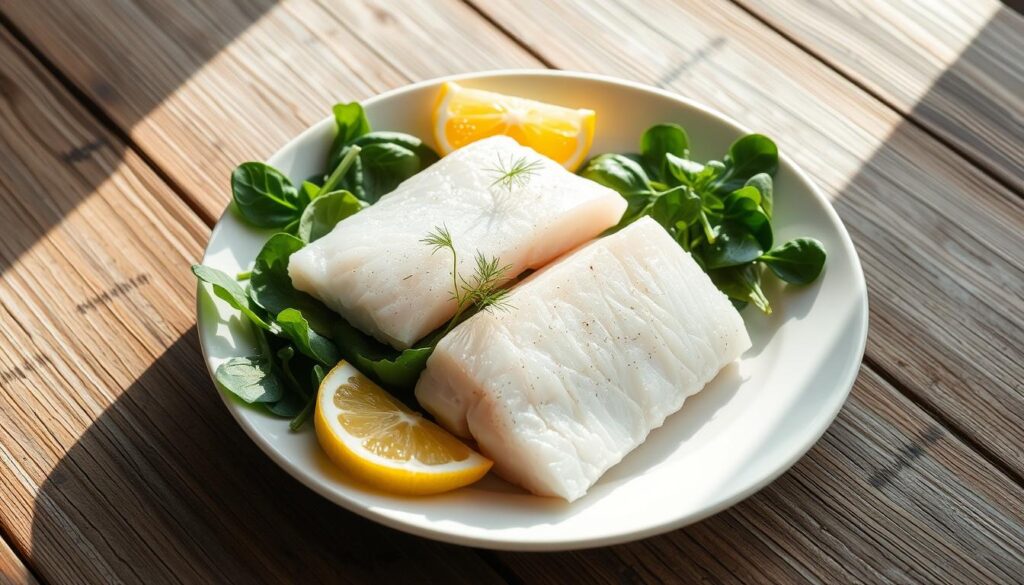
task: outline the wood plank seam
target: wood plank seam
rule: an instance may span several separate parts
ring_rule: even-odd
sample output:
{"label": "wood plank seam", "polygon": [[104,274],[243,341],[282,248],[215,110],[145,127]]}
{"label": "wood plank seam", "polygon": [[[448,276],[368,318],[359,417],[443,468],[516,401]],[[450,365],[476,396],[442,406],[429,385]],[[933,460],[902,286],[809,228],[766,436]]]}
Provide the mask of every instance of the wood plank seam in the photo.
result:
{"label": "wood plank seam", "polygon": [[925,133],[982,172],[1010,192],[1024,198],[1024,192],[1007,179],[1003,173],[960,147],[908,113],[901,111],[897,105],[842,68],[835,65],[819,52],[778,27],[745,4],[743,0],[729,0],[734,4],[787,42],[821,63],[880,103],[903,117],[905,121]]}
{"label": "wood plank seam", "polygon": [[988,447],[978,442],[967,434],[956,424],[948,419],[939,411],[923,400],[918,395],[869,355],[865,354],[863,360],[864,365],[874,372],[932,418],[938,422],[958,440],[970,448],[1001,473],[1016,484],[1024,487],[1024,475],[1020,474],[992,452]]}
{"label": "wood plank seam", "polygon": [[[28,38],[4,13],[0,11],[0,24],[47,72],[66,91],[70,93],[79,104],[107,131],[111,133],[143,160],[150,169],[200,218],[208,225],[216,224],[216,218],[210,217],[193,198],[186,196],[185,191],[176,180],[153,160],[145,150],[141,148],[131,136],[111,119],[109,115],[76,84],[61,71],[46,55],[30,42]],[[90,144],[67,155],[71,157],[87,156],[89,148],[93,150],[100,148],[102,144]]]}
{"label": "wood plank seam", "polygon": [[513,32],[490,16],[487,12],[479,8],[476,4],[476,0],[462,0],[464,4],[493,28],[504,35],[510,40],[547,68],[552,69],[559,69],[554,63],[547,58],[540,52],[513,33]]}

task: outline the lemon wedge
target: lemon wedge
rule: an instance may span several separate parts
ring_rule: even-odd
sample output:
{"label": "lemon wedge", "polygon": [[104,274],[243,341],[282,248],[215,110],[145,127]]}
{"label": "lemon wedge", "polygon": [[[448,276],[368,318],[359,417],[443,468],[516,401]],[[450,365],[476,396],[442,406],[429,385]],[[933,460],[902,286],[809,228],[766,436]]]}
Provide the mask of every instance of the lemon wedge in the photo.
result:
{"label": "lemon wedge", "polygon": [[332,461],[355,477],[384,491],[412,495],[424,495],[452,490],[476,482],[491,468],[492,462],[474,451],[437,425],[407,407],[363,375],[352,365],[342,361],[324,378],[318,393],[315,417],[315,428],[319,443]]}
{"label": "lemon wedge", "polygon": [[573,171],[582,163],[589,151],[594,135],[596,114],[593,110],[567,108],[527,99],[477,89],[465,88],[454,82],[446,82],[442,87],[432,118],[436,142],[444,155],[477,140],[500,134],[509,135],[522,145],[530,147]]}

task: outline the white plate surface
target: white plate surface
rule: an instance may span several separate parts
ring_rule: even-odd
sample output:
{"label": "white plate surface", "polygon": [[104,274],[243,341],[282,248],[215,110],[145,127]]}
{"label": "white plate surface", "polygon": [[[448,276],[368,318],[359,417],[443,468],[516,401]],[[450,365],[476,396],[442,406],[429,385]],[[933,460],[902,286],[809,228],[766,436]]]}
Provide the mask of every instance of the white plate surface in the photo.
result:
{"label": "white plate surface", "polygon": [[[397,497],[367,489],[334,467],[319,450],[310,424],[304,432],[289,433],[287,423],[225,396],[225,404],[248,435],[285,470],[323,496],[356,513],[401,530],[444,541],[499,549],[552,550],[606,545],[645,537],[693,523],[744,499],[788,469],[816,442],[836,416],[851,388],[861,363],[867,332],[867,295],[859,261],[847,232],[828,201],[784,154],[775,181],[775,240],[810,235],[822,241],[829,253],[823,276],[809,287],[790,289],[769,285],[766,291],[776,311],[768,318],[750,307],[743,313],[754,347],[650,435],[647,441],[601,478],[585,497],[571,504],[532,496],[493,477],[445,495],[417,498]],[[744,130],[728,118],[677,95],[628,82],[587,74],[541,71],[499,71],[432,80],[391,91],[363,102],[374,129],[408,132],[431,142],[429,114],[441,82],[456,78],[471,86],[597,111],[597,132],[591,153],[637,151],[640,133],[655,122],[677,122],[687,129],[697,161],[721,157]],[[200,286],[197,325],[210,373],[225,359],[256,352],[249,328],[228,306]],[[269,233],[248,227],[227,211],[214,229],[203,263],[231,274],[248,269]],[[334,129],[329,117],[294,139],[267,161],[297,181],[320,171]]]}

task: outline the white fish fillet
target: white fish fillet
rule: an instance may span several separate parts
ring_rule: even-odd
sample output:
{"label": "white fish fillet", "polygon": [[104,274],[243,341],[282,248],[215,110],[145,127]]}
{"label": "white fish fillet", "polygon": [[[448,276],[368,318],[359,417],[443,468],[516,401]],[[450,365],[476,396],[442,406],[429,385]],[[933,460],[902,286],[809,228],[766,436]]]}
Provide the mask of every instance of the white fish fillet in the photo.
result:
{"label": "white fish fillet", "polygon": [[594,242],[554,262],[516,287],[508,299],[512,309],[479,313],[458,326],[439,343],[416,387],[416,399],[451,432],[475,439],[501,476],[539,495],[556,496],[572,501],[582,496],[603,473],[646,439],[648,433],[681,407],[685,399],[701,390],[723,368],[751,346],[741,316],[689,255],[654,221],[646,217],[617,233]]}
{"label": "white fish fillet", "polygon": [[[618,193],[568,172],[558,164],[505,136],[481,140],[454,152],[408,180],[372,206],[340,222],[332,232],[290,256],[289,271],[294,287],[318,298],[358,328],[399,349],[407,348],[447,321],[454,313],[451,254],[446,249],[436,253],[420,240],[442,225],[452,234],[460,262],[459,274],[468,278],[472,275],[477,251],[511,266],[510,278],[529,268],[539,268],[563,253],[587,241],[618,222],[627,205]],[[502,168],[509,168],[519,161],[536,167],[508,185],[495,184]]]}

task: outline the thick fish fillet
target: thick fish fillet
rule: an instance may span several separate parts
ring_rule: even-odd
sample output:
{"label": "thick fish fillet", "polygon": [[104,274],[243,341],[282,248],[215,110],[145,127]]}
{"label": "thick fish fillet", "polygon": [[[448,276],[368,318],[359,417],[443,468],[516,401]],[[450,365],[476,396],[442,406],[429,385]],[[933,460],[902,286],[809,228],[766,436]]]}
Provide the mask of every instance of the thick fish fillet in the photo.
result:
{"label": "thick fish fillet", "polygon": [[[572,174],[553,161],[501,135],[479,141],[452,153],[408,180],[372,206],[340,222],[333,231],[290,257],[289,271],[294,287],[320,299],[358,328],[399,349],[407,348],[447,321],[454,313],[451,253],[445,249],[436,253],[420,240],[442,225],[450,231],[459,257],[459,275],[469,278],[473,273],[477,251],[511,266],[510,278],[529,268],[537,268],[616,224],[625,210],[625,201],[616,192]],[[519,161],[534,168],[506,185],[495,181]]]}
{"label": "thick fish fillet", "polygon": [[448,429],[465,437],[473,436],[501,476],[539,495],[557,496],[570,501],[580,498],[603,473],[645,440],[648,434],[751,345],[740,315],[689,255],[655,222],[645,217],[617,233],[594,242],[558,260],[518,285],[510,295],[508,311],[482,311],[458,326],[439,343],[416,387],[416,399]]}

